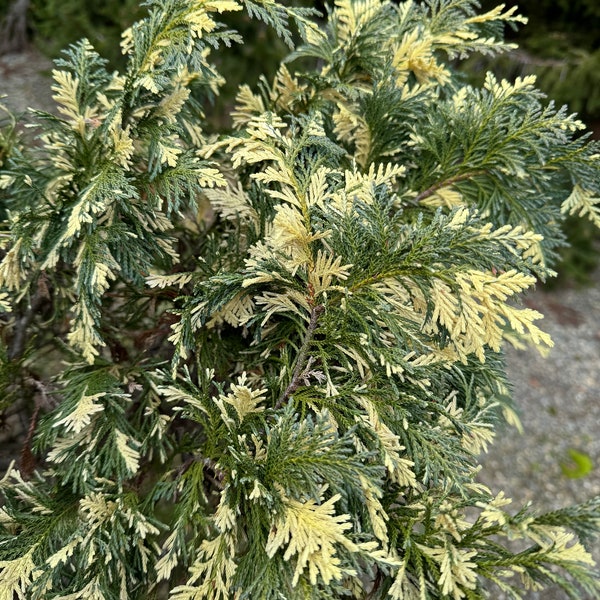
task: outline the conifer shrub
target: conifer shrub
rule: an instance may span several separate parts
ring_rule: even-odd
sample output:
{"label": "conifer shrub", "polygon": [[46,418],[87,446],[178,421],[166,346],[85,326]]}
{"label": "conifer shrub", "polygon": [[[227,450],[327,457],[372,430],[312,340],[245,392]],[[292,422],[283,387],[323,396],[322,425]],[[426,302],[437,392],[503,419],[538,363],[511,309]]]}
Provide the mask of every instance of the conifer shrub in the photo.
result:
{"label": "conifer shrub", "polygon": [[[431,0],[425,3],[337,0],[323,23],[308,9],[265,0],[148,0],[148,16],[122,34],[125,70],[112,73],[87,40],[72,46],[56,64],[53,88],[58,114],[35,113],[35,139],[7,134],[2,157],[3,221],[1,382],[6,398],[29,412],[20,455],[0,481],[0,598],[36,600],[234,599],[477,599],[558,585],[568,597],[593,597],[600,589],[589,548],[600,525],[600,497],[544,515],[530,508],[511,510],[502,492],[477,482],[478,458],[503,422],[517,423],[501,358],[504,343],[552,346],[551,338],[535,324],[542,315],[517,303],[520,294],[551,274],[565,214],[577,213],[600,222],[600,146],[581,135],[582,124],[565,110],[544,103],[532,77],[503,82],[488,74],[482,88],[469,86],[448,66],[456,57],[506,51],[502,28],[521,22],[515,11],[498,8],[480,15],[474,0]],[[242,10],[272,27],[293,50],[273,79],[239,89],[230,131],[210,132],[205,117],[222,81],[210,57],[243,40],[226,25],[229,12]],[[297,73],[295,59],[312,66]]]}

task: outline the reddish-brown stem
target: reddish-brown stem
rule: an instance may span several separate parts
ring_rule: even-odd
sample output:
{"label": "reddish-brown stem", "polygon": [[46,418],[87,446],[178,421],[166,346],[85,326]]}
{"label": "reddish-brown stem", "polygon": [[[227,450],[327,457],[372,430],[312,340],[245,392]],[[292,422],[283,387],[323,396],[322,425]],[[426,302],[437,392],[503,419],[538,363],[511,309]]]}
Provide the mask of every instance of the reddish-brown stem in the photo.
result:
{"label": "reddish-brown stem", "polygon": [[324,310],[324,305],[315,305],[312,309],[309,323],[306,334],[299,352],[291,381],[287,387],[282,393],[275,406],[276,409],[281,408],[287,400],[296,390],[299,387],[307,361],[308,355],[308,350],[318,323],[318,319]]}

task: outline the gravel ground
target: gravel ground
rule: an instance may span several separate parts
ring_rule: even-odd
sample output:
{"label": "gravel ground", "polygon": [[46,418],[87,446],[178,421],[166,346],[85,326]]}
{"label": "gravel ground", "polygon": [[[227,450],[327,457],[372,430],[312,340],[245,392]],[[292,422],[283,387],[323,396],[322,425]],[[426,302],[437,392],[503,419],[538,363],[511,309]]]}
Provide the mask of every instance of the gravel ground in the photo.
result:
{"label": "gravel ground", "polygon": [[2,101],[13,111],[17,113],[23,113],[30,107],[43,110],[52,110],[54,105],[51,96],[48,77],[53,66],[52,62],[38,53],[32,48],[19,53],[0,55],[0,98],[7,96]]}
{"label": "gravel ground", "polygon": [[[531,501],[541,510],[551,510],[584,501],[600,492],[600,270],[595,277],[596,286],[580,289],[567,288],[550,292],[536,291],[526,297],[526,304],[546,315],[541,327],[552,335],[555,346],[545,359],[533,350],[521,351],[509,349],[507,358],[509,377],[514,386],[514,398],[520,413],[524,431],[522,435],[515,430],[499,431],[496,442],[484,460],[480,479],[494,490],[503,489],[515,502],[515,507]],[[10,95],[8,103],[13,110],[24,111],[28,105],[47,110],[53,107],[48,92],[48,83],[43,74],[48,73],[52,64],[32,50],[22,53],[0,57],[0,95]],[[569,478],[560,466],[568,462],[570,449],[588,455],[593,464],[592,471],[582,478]],[[564,600],[564,592],[548,590],[541,593],[531,593],[526,597],[530,600]],[[595,556],[600,565],[600,548],[596,548]]]}
{"label": "gravel ground", "polygon": [[[517,508],[530,501],[541,511],[549,511],[585,501],[600,492],[600,270],[594,278],[595,286],[581,289],[568,288],[549,292],[535,291],[525,298],[526,304],[546,315],[540,326],[552,336],[555,346],[544,359],[533,348],[521,352],[510,348],[507,353],[508,375],[514,386],[513,395],[523,424],[523,435],[513,429],[501,431],[484,460],[480,479],[494,490],[504,489]],[[573,478],[565,475],[560,465],[570,468],[569,453],[571,449],[588,456],[594,465],[585,477]],[[563,600],[567,597],[562,590],[546,590],[538,593],[531,592],[525,597],[529,600]],[[600,546],[592,550],[596,562],[600,566]],[[499,594],[496,600],[503,600],[504,596]]]}
{"label": "gravel ground", "polygon": [[[486,484],[496,487],[502,485],[520,503],[533,501],[547,509],[554,509],[583,500],[600,493],[600,404],[599,400],[600,378],[600,285],[588,288],[555,290],[551,292],[537,291],[526,297],[526,304],[546,315],[540,326],[552,336],[555,346],[545,358],[532,349],[521,351],[509,349],[507,355],[509,377],[514,385],[513,395],[519,410],[524,431],[522,436],[515,429],[500,432],[490,452],[485,458],[482,479]],[[570,449],[587,454],[596,467],[585,477],[569,478],[562,473],[561,464],[568,461],[568,453]],[[600,272],[595,280],[600,281]]]}

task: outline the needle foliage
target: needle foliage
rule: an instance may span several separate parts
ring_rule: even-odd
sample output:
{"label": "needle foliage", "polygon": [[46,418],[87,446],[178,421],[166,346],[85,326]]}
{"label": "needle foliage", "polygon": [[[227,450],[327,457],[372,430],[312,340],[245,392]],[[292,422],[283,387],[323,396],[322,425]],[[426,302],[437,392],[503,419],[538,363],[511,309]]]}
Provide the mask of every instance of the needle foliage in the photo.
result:
{"label": "needle foliage", "polygon": [[[517,423],[501,354],[506,343],[551,347],[552,339],[537,326],[540,314],[517,303],[520,294],[551,274],[565,214],[580,214],[600,223],[600,146],[588,140],[577,117],[544,102],[532,76],[505,82],[489,74],[480,88],[467,85],[449,64],[473,54],[507,51],[502,31],[523,19],[502,7],[481,14],[474,0],[382,1],[337,0],[322,18],[305,8],[269,0],[148,0],[148,16],[124,32],[121,43],[126,69],[113,73],[85,39],[68,49],[52,74],[57,113],[34,113],[33,136],[12,127],[2,138],[3,257],[0,264],[3,402],[20,402],[31,414],[20,458],[0,480],[0,599],[172,600],[477,599],[558,585],[572,599],[600,592],[589,547],[600,526],[600,498],[544,515],[531,508],[511,510],[503,493],[477,483],[478,460],[502,422]],[[291,48],[274,79],[239,88],[229,131],[211,132],[210,105],[223,81],[210,59],[243,39],[226,25],[229,11],[242,11],[270,26]]]}

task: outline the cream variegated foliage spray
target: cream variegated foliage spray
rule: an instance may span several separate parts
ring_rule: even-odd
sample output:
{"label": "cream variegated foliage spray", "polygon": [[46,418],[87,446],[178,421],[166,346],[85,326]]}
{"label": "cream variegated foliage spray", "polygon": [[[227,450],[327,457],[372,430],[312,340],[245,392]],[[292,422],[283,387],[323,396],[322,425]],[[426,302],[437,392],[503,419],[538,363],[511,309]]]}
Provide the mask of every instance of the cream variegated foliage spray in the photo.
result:
{"label": "cream variegated foliage spray", "polygon": [[[518,303],[520,295],[551,274],[565,214],[580,214],[598,222],[600,147],[579,134],[583,126],[575,117],[545,101],[531,78],[500,82],[490,73],[480,89],[456,79],[450,60],[507,50],[502,29],[525,21],[505,6],[480,15],[475,0],[384,1],[336,0],[325,15],[272,0],[149,0],[148,16],[123,33],[124,71],[111,73],[86,40],[70,48],[56,64],[52,87],[58,111],[34,114],[35,140],[22,135],[2,160],[0,181],[4,220],[0,283],[3,402],[26,402],[31,414],[19,461],[0,480],[0,599],[315,600],[337,598],[412,600],[523,597],[526,591],[557,584],[568,597],[596,597],[600,588],[588,548],[600,525],[600,499],[547,514],[507,509],[508,499],[477,482],[478,455],[491,444],[499,422],[519,423],[509,398],[502,357],[503,345],[530,343],[545,351],[553,342],[538,324],[542,315]],[[210,102],[228,76],[213,65],[240,38],[226,23],[241,10],[261,28],[272,26],[293,51],[271,80],[239,88],[228,131],[213,131]],[[516,539],[523,551],[514,554],[508,541]]]}

